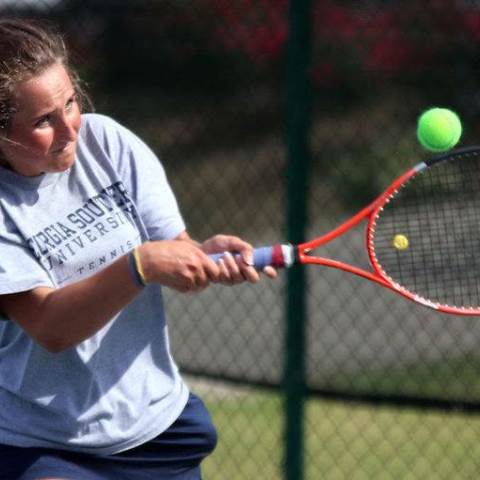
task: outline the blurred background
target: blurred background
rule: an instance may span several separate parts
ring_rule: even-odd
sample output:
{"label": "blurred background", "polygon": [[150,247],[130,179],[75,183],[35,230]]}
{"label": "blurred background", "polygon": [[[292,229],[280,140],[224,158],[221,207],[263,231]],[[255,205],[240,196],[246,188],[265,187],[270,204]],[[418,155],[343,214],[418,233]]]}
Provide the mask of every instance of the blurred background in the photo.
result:
{"label": "blurred background", "polygon": [[[464,123],[463,146],[479,141],[480,2],[469,0],[290,0],[0,0],[0,14],[45,18],[58,23],[74,53],[74,63],[87,83],[97,111],[110,115],[136,132],[156,151],[165,166],[192,236],[200,240],[219,232],[238,234],[257,245],[308,238],[329,230],[374,198],[398,173],[427,156],[414,138],[418,113],[433,105],[456,109]],[[231,288],[214,287],[195,296],[166,291],[173,352],[192,389],[206,400],[219,432],[219,446],[203,467],[205,480],[296,479],[473,479],[480,473],[480,320],[443,315],[413,304],[369,282],[337,271],[308,267],[296,276],[282,272],[277,281]],[[369,268],[364,252],[364,231],[359,229],[325,248],[324,254]]]}

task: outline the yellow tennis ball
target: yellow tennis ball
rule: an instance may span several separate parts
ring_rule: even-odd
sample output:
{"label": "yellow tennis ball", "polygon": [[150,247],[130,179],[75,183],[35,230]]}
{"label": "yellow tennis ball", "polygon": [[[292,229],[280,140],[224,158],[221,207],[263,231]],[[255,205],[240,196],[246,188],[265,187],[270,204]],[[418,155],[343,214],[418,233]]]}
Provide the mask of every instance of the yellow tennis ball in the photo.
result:
{"label": "yellow tennis ball", "polygon": [[422,146],[427,149],[434,152],[441,152],[446,151],[454,147],[458,142],[462,134],[462,124],[457,114],[451,110],[444,108],[435,107],[428,110],[421,114],[418,120],[417,129],[417,137]]}
{"label": "yellow tennis ball", "polygon": [[398,250],[404,250],[408,248],[409,244],[408,238],[404,235],[402,234],[398,234],[394,236],[392,244]]}

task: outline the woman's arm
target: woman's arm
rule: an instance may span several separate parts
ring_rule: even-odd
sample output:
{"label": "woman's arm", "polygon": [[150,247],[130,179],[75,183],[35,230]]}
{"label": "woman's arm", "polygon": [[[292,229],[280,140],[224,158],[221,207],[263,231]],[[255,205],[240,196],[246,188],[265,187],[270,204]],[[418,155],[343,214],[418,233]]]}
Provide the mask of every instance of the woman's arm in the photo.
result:
{"label": "woman's arm", "polygon": [[[110,321],[112,317],[133,300],[140,290],[132,279],[126,254],[96,274],[85,279],[58,289],[39,287],[29,291],[0,296],[0,308],[8,317],[16,322],[38,343],[51,352],[60,352],[81,342],[92,336]],[[210,280],[217,281],[220,273],[218,266],[192,242],[184,241],[180,238],[175,240],[147,242],[139,247],[143,267],[149,276],[149,280],[183,292],[198,291],[207,286]]]}
{"label": "woman's arm", "polygon": [[[11,319],[19,324],[34,340],[50,352],[60,352],[89,338],[101,329],[139,293],[140,289],[132,279],[127,254],[92,276],[58,289],[40,287],[24,292],[0,295],[0,309]],[[251,266],[252,246],[237,237],[225,235],[217,235],[202,243],[195,242],[186,232],[182,232],[175,240],[146,242],[137,248],[145,278],[148,283],[157,283],[181,292],[194,292],[202,290],[211,282],[229,284],[236,284],[244,281],[257,282],[259,278],[258,272]],[[208,253],[224,252],[222,251],[240,252],[240,259],[236,261],[232,255],[227,255],[217,264],[208,257]],[[275,278],[276,272],[272,267],[266,267],[265,272],[270,278]]]}

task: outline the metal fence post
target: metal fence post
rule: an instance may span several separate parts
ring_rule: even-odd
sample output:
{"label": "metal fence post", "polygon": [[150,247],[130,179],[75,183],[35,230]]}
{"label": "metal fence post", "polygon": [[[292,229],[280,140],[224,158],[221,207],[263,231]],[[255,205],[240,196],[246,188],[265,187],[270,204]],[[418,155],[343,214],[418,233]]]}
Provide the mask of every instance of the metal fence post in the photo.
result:
{"label": "metal fence post", "polygon": [[[310,0],[289,0],[289,37],[287,55],[286,93],[287,189],[287,236],[291,242],[296,243],[304,240],[307,221],[308,164],[310,155],[308,142],[311,104],[309,73],[311,54]],[[304,475],[304,426],[305,368],[305,326],[306,322],[305,273],[303,268],[294,267],[287,272],[286,314],[287,318],[286,335],[286,353],[284,375],[285,401],[285,441],[284,464],[286,480],[301,480]]]}

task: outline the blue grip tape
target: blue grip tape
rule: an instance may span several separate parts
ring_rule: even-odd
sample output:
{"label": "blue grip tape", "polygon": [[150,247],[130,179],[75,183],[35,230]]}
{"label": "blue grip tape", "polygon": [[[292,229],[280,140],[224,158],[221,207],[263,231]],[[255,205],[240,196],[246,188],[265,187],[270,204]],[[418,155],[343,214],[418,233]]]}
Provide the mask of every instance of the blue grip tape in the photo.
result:
{"label": "blue grip tape", "polygon": [[[271,246],[266,246],[264,247],[255,248],[253,252],[253,260],[254,266],[256,270],[263,270],[264,267],[272,265],[273,247]],[[224,253],[217,254],[210,254],[209,256],[216,262],[224,256]],[[235,258],[239,256],[239,254],[234,254]]]}

